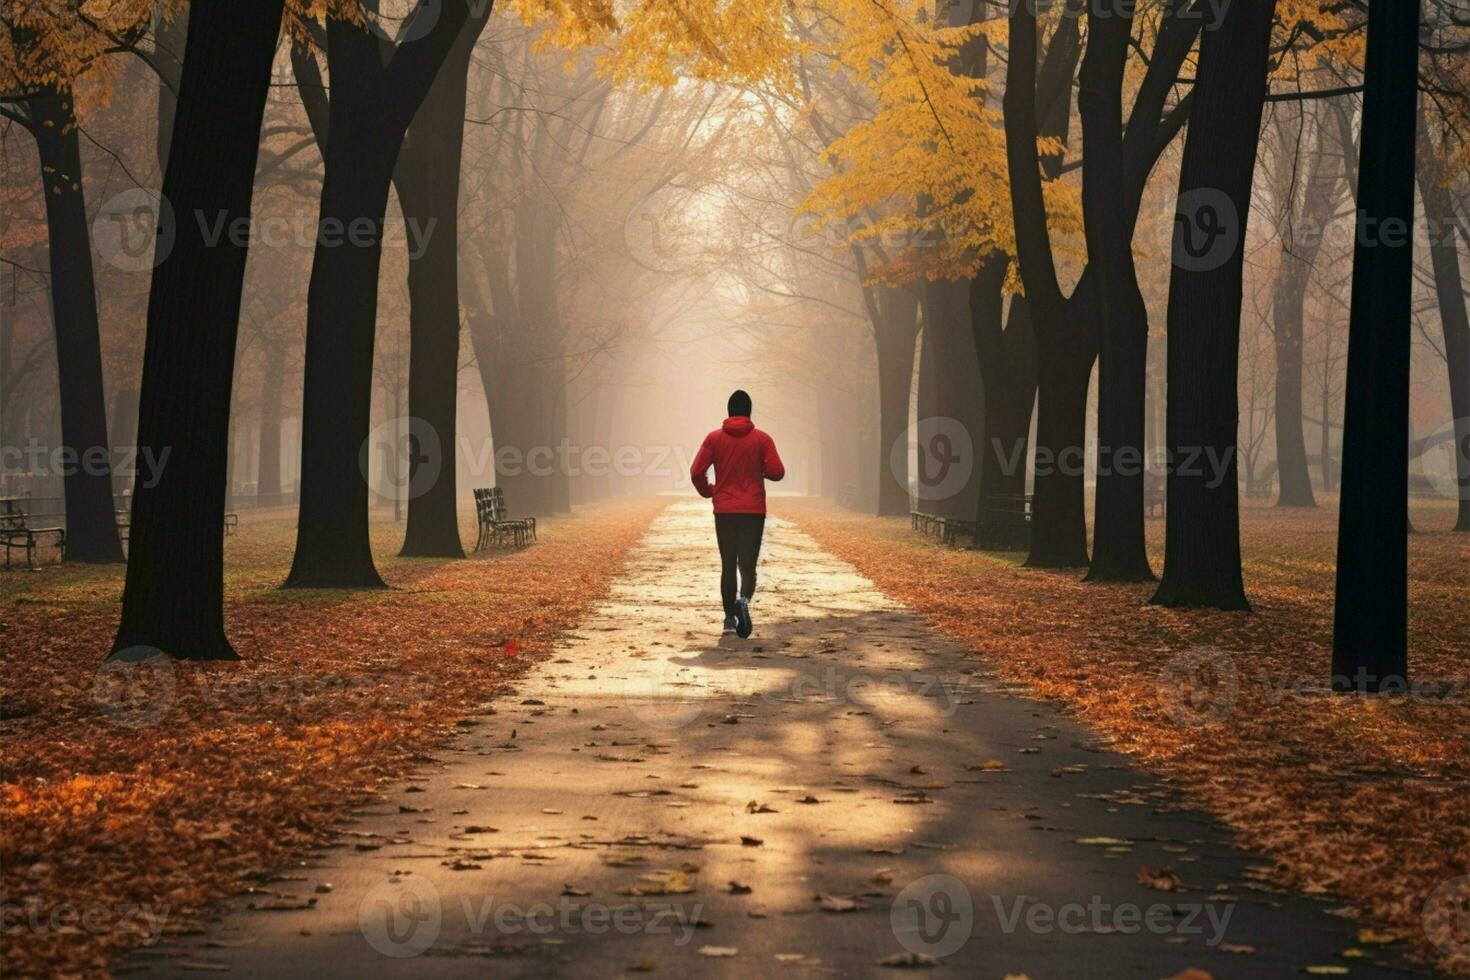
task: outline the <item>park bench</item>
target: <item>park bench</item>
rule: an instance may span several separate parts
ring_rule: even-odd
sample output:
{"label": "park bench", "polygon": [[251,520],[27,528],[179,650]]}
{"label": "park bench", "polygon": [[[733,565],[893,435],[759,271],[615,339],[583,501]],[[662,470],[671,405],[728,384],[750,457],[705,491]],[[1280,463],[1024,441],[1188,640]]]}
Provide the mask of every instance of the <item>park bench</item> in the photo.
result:
{"label": "park bench", "polygon": [[493,544],[499,546],[510,542],[519,547],[536,540],[536,518],[511,519],[507,517],[503,491],[500,487],[478,488],[473,491],[477,517],[478,533],[475,551],[483,550]]}
{"label": "park bench", "polygon": [[836,497],[837,504],[843,508],[855,510],[859,508],[859,491],[857,486],[853,484],[845,484],[839,487]]}
{"label": "park bench", "polygon": [[946,545],[952,545],[961,537],[975,538],[977,531],[977,521],[952,518],[944,518],[939,521],[938,536],[941,542]]}
{"label": "park bench", "polygon": [[975,521],[944,517],[919,511],[910,511],[911,527],[926,536],[933,535],[946,545],[953,544],[957,538],[964,536],[975,537],[976,525]]}
{"label": "park bench", "polygon": [[1272,495],[1274,483],[1272,479],[1268,478],[1262,481],[1258,481],[1253,483],[1248,481],[1246,488],[1246,497],[1249,499],[1262,499],[1269,500]]}
{"label": "park bench", "polygon": [[31,527],[24,509],[25,498],[17,497],[0,498],[0,545],[5,551],[5,569],[12,569],[12,551],[18,549],[25,550],[27,568],[34,569],[36,550],[43,545],[43,538],[52,537],[60,555],[65,555],[66,533],[63,526]]}
{"label": "park bench", "polygon": [[935,524],[941,519],[936,515],[918,511],[911,511],[911,528],[927,536],[933,532]]}
{"label": "park bench", "polygon": [[982,503],[981,516],[975,537],[976,546],[988,550],[1024,550],[1029,547],[1033,497],[1028,494],[996,494],[985,497]]}

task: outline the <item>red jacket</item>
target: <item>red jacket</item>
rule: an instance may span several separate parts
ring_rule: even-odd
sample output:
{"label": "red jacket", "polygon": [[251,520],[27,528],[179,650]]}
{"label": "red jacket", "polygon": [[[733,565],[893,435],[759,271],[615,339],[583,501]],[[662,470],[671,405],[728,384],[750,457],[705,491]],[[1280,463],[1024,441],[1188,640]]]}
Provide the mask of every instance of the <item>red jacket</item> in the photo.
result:
{"label": "red jacket", "polygon": [[[771,437],[755,427],[748,417],[736,416],[725,419],[721,428],[710,433],[703,442],[691,467],[691,480],[702,497],[713,497],[715,514],[766,514],[764,480],[780,481],[786,471]],[[716,483],[712,486],[707,478],[707,470],[712,464],[715,469]]]}

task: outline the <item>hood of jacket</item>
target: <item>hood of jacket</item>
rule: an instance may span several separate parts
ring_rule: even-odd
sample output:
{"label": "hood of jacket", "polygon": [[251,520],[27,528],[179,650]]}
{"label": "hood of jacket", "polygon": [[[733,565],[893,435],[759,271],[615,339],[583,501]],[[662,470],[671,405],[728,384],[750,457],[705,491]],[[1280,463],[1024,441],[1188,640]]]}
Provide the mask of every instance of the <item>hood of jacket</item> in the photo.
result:
{"label": "hood of jacket", "polygon": [[741,416],[733,416],[726,419],[722,425],[722,431],[728,435],[738,438],[746,436],[755,428],[749,417]]}

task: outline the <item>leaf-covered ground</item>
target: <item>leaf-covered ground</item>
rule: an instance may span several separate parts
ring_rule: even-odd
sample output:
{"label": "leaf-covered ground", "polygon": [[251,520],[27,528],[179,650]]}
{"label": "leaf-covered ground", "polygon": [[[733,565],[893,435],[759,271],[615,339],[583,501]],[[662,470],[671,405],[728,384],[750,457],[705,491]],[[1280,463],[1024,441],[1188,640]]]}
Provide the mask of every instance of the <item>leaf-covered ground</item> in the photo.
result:
{"label": "leaf-covered ground", "polygon": [[0,575],[0,866],[3,870],[3,959],[6,975],[100,975],[119,953],[160,934],[192,931],[212,902],[263,878],[324,837],[345,809],[384,781],[407,771],[465,715],[546,651],[608,587],[610,577],[662,504],[649,501],[599,506],[541,523],[539,543],[523,551],[490,553],[462,562],[394,558],[402,525],[374,524],[374,551],[390,591],[297,593],[277,590],[290,561],[295,520],[247,513],[226,546],[226,621],[242,662],[230,664],[172,664],[98,671],[116,627],[123,570],[65,566]]}
{"label": "leaf-covered ground", "polygon": [[[1274,857],[1279,884],[1339,898],[1345,912],[1379,927],[1369,939],[1402,938],[1446,970],[1470,971],[1463,937],[1454,936],[1449,905],[1428,900],[1442,884],[1470,872],[1470,536],[1447,533],[1454,511],[1441,506],[1415,509],[1409,568],[1411,695],[1388,698],[1331,695],[1325,688],[1330,669],[1336,530],[1335,508],[1302,511],[1248,506],[1243,516],[1244,572],[1253,613],[1161,609],[1147,604],[1152,586],[1085,584],[1081,572],[1025,570],[1022,556],[949,549],[910,530],[907,518],[869,518],[807,499],[780,506],[824,547],[852,562],[886,592],[910,603],[992,665],[1045,697],[1060,699],[1125,750],[1179,783],[1194,801],[1226,819],[1246,846]],[[1162,568],[1163,520],[1148,522],[1155,572]]]}

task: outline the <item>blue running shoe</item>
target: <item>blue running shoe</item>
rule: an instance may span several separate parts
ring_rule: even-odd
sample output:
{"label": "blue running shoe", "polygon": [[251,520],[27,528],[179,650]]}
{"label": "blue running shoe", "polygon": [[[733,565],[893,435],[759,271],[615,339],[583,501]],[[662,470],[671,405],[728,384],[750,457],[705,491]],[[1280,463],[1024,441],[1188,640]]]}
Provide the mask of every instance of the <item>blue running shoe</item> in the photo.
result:
{"label": "blue running shoe", "polygon": [[738,623],[736,615],[729,615],[725,617],[723,631],[723,635],[735,635],[737,632]]}
{"label": "blue running shoe", "polygon": [[749,609],[749,601],[746,597],[742,596],[737,599],[737,622],[736,631],[738,636],[742,638],[748,638],[754,629]]}

